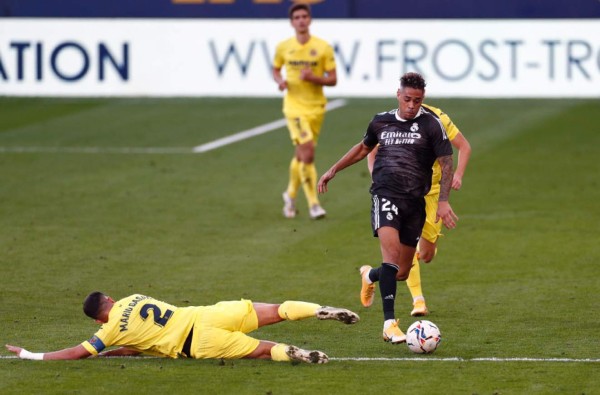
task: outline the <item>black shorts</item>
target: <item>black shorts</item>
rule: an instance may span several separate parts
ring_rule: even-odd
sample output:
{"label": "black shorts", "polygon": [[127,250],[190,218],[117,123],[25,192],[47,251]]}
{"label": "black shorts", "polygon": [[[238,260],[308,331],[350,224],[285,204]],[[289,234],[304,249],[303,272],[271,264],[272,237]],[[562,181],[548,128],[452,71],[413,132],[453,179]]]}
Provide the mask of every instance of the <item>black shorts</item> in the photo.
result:
{"label": "black shorts", "polygon": [[398,230],[401,243],[409,246],[416,247],[420,238],[426,217],[425,202],[425,198],[417,199],[391,199],[376,195],[372,195],[371,221],[374,237],[378,237],[377,230],[386,225]]}

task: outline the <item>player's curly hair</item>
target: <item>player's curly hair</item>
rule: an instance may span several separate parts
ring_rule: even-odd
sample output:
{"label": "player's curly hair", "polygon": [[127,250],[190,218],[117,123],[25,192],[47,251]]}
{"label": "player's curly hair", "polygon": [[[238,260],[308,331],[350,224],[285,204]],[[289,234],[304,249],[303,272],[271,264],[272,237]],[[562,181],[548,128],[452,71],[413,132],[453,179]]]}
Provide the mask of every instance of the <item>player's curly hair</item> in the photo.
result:
{"label": "player's curly hair", "polygon": [[288,13],[289,19],[292,19],[292,16],[295,11],[299,10],[303,10],[307,11],[308,15],[311,16],[311,9],[309,4],[303,3],[295,3],[289,7]]}
{"label": "player's curly hair", "polygon": [[400,87],[402,88],[409,87],[414,89],[425,90],[426,83],[423,77],[419,73],[413,72],[409,72],[405,74],[400,78]]}
{"label": "player's curly hair", "polygon": [[107,300],[107,296],[103,293],[99,291],[94,291],[87,296],[83,303],[83,310],[85,314],[89,317],[93,319],[97,319],[99,314],[101,311]]}

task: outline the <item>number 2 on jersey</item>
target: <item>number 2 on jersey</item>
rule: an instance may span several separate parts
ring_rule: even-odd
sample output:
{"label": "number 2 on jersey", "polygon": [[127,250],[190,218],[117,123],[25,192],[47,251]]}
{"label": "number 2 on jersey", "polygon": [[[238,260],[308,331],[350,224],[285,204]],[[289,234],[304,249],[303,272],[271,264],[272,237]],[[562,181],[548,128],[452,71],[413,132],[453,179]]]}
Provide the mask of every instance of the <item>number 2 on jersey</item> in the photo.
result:
{"label": "number 2 on jersey", "polygon": [[153,310],[153,316],[155,324],[160,325],[158,326],[164,327],[172,315],[173,314],[172,310],[167,309],[163,316],[161,309],[157,305],[153,304],[146,304],[141,308],[140,313],[141,317],[145,320],[149,317],[149,310]]}

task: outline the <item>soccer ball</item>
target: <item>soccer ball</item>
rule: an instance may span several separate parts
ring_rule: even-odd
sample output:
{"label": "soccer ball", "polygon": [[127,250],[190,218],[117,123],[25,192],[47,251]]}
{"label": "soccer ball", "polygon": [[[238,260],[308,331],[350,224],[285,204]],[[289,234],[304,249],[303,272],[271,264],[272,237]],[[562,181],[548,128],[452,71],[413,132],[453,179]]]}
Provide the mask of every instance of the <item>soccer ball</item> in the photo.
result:
{"label": "soccer ball", "polygon": [[431,353],[435,351],[441,341],[441,333],[438,327],[432,322],[425,320],[415,321],[408,329],[406,336],[406,344],[411,351],[415,353]]}

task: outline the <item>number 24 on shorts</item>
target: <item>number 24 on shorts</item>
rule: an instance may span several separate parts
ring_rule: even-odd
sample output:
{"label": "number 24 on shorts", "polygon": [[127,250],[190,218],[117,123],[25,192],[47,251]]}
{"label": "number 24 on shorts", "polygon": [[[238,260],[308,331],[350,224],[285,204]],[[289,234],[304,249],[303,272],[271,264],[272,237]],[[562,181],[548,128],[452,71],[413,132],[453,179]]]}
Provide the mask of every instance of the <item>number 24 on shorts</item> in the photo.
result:
{"label": "number 24 on shorts", "polygon": [[391,212],[393,212],[397,217],[398,213],[398,208],[388,200],[386,199],[382,199],[381,212],[388,212],[387,219],[392,221],[392,217]]}

